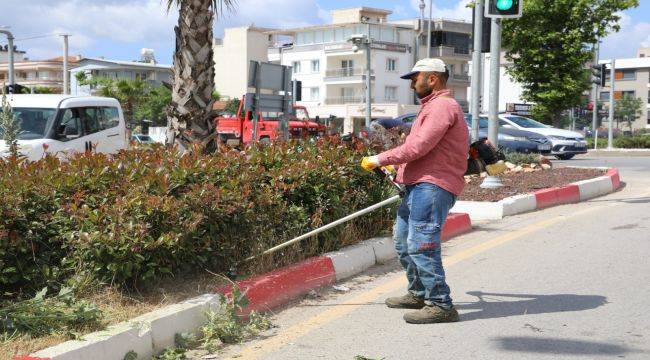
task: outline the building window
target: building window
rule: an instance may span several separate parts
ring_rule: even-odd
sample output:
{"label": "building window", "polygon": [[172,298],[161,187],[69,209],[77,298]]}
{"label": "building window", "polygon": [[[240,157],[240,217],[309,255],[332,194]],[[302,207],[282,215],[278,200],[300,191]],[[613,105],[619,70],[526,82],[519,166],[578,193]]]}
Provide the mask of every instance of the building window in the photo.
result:
{"label": "building window", "polygon": [[323,31],[315,31],[314,34],[314,43],[317,44],[323,43],[323,38],[324,36]]}
{"label": "building window", "polygon": [[319,73],[320,71],[320,65],[319,60],[312,60],[311,63],[311,72],[314,73]]}
{"label": "building window", "polygon": [[434,47],[443,46],[452,47],[455,49],[455,53],[460,54],[469,54],[470,42],[470,35],[468,34],[451,32],[443,31],[436,31],[432,32],[431,45]]}
{"label": "building window", "polygon": [[608,92],[600,92],[600,100],[603,101],[609,101],[610,97],[610,93]]}
{"label": "building window", "polygon": [[614,94],[614,98],[615,100],[619,100],[625,97],[635,98],[635,91],[615,91]]}
{"label": "building window", "polygon": [[301,72],[301,68],[300,64],[302,64],[298,61],[293,61],[295,62],[292,62],[293,73],[296,74],[302,73]]}
{"label": "building window", "polygon": [[388,101],[396,101],[397,99],[397,87],[395,86],[386,86],[385,89],[385,100]]}
{"label": "building window", "polygon": [[312,87],[310,88],[309,88],[310,100],[313,101],[319,101],[320,99],[319,87]]}
{"label": "building window", "polygon": [[393,72],[397,71],[397,59],[389,59],[391,58],[387,59],[387,65],[386,70],[389,72]]}
{"label": "building window", "polygon": [[632,69],[630,70],[626,70],[616,71],[616,80],[620,80],[624,81],[631,80],[635,80],[636,78],[636,70]]}

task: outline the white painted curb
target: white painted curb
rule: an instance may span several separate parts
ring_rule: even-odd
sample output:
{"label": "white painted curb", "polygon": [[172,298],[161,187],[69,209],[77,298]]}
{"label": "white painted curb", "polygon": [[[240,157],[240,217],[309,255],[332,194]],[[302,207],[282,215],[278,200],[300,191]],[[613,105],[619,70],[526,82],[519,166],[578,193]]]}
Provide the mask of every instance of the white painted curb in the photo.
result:
{"label": "white painted curb", "polygon": [[175,333],[196,332],[205,321],[205,312],[210,309],[216,310],[219,306],[219,295],[207,294],[202,296],[162,308],[125,322],[110,327],[106,330],[86,335],[80,340],[73,340],[36,352],[31,356],[46,358],[53,360],[122,360],[129,351],[135,351],[138,355],[138,359],[146,359],[163,351],[166,347],[174,346]]}
{"label": "white painted curb", "polygon": [[497,220],[502,219],[504,215],[503,212],[504,210],[502,202],[490,202],[468,201],[457,201],[454,207],[449,211],[455,213],[466,213],[470,215],[471,220],[475,221],[480,220]]}
{"label": "white painted curb", "polygon": [[326,254],[324,255],[331,259],[335,271],[336,281],[348,278],[368,269],[376,264],[375,252],[372,245],[367,243],[361,243],[346,248],[342,250]]}
{"label": "white painted curb", "polygon": [[573,184],[578,186],[580,191],[580,200],[583,201],[590,199],[613,192],[613,185],[610,176],[603,176],[595,179],[591,179],[577,182]]}
{"label": "white painted curb", "polygon": [[499,202],[503,205],[503,216],[508,216],[533,211],[537,209],[537,203],[536,198],[534,194],[524,194],[504,199]]}
{"label": "white painted curb", "polygon": [[381,238],[372,238],[364,242],[368,244],[374,249],[375,260],[377,264],[382,264],[394,260],[397,256],[394,244],[393,237],[385,237]]}

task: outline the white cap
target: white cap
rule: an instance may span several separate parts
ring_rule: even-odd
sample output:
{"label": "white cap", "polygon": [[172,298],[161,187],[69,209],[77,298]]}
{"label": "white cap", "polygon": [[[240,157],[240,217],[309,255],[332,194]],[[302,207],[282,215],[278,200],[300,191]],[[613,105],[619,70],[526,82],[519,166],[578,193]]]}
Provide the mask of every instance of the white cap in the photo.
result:
{"label": "white cap", "polygon": [[410,72],[400,77],[403,79],[411,80],[412,76],[421,72],[436,72],[445,73],[447,70],[445,63],[441,59],[433,58],[426,58],[421,60],[417,61],[411,72]]}

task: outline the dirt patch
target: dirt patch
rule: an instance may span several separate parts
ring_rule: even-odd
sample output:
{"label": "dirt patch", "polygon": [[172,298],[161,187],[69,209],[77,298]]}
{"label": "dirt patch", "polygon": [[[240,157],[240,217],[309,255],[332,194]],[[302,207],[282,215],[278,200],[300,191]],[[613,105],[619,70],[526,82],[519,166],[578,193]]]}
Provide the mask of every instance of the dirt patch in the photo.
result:
{"label": "dirt patch", "polygon": [[499,176],[504,186],[497,189],[482,189],[480,186],[484,179],[479,177],[474,177],[466,186],[464,191],[459,198],[459,200],[468,201],[478,201],[495,202],[512,196],[534,192],[546,188],[559,187],[567,185],[574,182],[594,178],[599,176],[603,176],[606,172],[602,170],[594,169],[560,168],[531,172],[520,172],[516,173],[510,172]]}

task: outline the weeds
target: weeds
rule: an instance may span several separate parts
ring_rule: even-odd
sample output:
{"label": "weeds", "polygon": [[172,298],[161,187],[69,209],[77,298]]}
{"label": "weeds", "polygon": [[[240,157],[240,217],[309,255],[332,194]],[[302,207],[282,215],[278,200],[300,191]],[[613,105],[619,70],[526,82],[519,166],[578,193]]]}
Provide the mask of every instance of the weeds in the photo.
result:
{"label": "weeds", "polygon": [[72,332],[87,327],[98,325],[102,314],[96,306],[86,301],[80,301],[75,298],[72,289],[63,287],[56,296],[46,297],[47,288],[42,289],[34,298],[14,303],[0,308],[0,332],[7,334],[27,334],[31,336],[41,336],[61,331]]}

